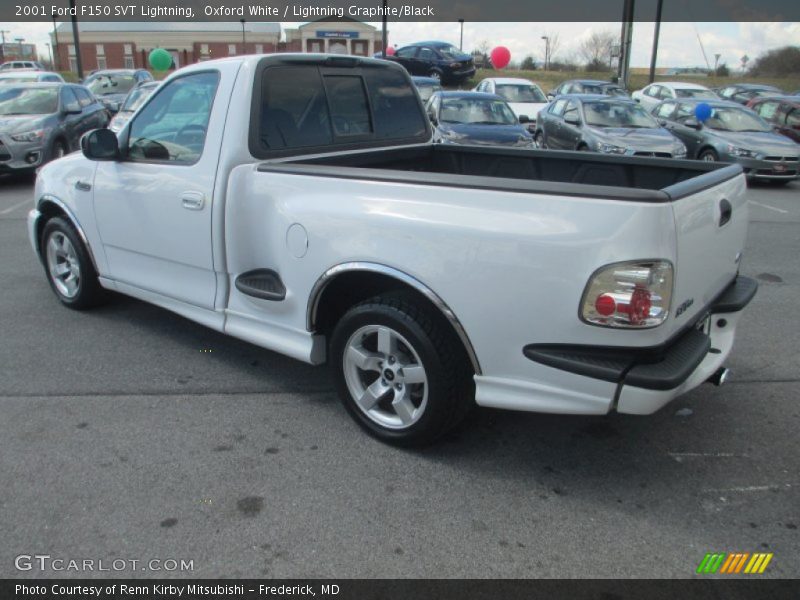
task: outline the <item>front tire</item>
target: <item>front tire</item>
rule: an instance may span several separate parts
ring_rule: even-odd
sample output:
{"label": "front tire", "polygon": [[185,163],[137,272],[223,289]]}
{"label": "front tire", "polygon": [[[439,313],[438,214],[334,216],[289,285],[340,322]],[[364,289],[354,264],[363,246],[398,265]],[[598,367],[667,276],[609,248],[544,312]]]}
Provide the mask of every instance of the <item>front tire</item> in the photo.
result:
{"label": "front tire", "polygon": [[699,154],[698,159],[702,161],[711,162],[716,162],[720,159],[716,151],[710,148],[704,150]]}
{"label": "front tire", "polygon": [[339,395],[351,416],[369,433],[382,441],[401,446],[423,446],[431,443],[458,425],[473,404],[474,392],[469,363],[462,346],[446,322],[432,309],[406,294],[389,294],[369,299],[353,307],[341,318],[332,335],[330,356]]}
{"label": "front tire", "polygon": [[534,136],[534,143],[536,148],[542,149],[546,148],[544,140],[543,132],[537,131]]}
{"label": "front tire", "polygon": [[97,274],[86,249],[71,223],[60,217],[54,217],[45,224],[41,239],[41,253],[48,281],[60,302],[66,306],[78,310],[86,309],[101,304],[105,299],[105,293],[99,283]]}

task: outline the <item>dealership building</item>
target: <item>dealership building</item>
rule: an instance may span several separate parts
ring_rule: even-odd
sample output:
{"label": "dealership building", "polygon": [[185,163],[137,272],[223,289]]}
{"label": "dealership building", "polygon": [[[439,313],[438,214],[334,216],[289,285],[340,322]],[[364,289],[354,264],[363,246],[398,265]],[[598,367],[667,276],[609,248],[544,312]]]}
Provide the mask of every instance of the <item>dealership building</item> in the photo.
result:
{"label": "dealership building", "polygon": [[369,56],[382,49],[381,31],[371,25],[355,20],[329,20],[324,19],[285,29],[285,41],[281,41],[281,26],[277,22],[191,22],[187,23],[159,22],[83,22],[79,24],[80,50],[74,44],[71,22],[60,22],[56,28],[57,34],[50,33],[57,70],[77,72],[77,52],[80,51],[83,70],[87,73],[97,69],[128,68],[148,68],[148,54],[155,48],[165,48],[172,56],[176,67],[227,56],[280,52],[325,52]]}

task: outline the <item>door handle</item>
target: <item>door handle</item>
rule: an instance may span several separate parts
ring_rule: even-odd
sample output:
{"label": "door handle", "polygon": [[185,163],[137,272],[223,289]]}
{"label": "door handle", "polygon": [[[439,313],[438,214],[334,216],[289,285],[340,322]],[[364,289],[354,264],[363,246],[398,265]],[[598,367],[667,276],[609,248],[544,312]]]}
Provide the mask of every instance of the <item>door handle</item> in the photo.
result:
{"label": "door handle", "polygon": [[203,193],[190,191],[189,192],[185,192],[181,195],[182,205],[185,208],[191,210],[202,210],[205,198]]}
{"label": "door handle", "polygon": [[86,192],[91,191],[92,187],[91,184],[78,180],[75,184],[75,189]]}

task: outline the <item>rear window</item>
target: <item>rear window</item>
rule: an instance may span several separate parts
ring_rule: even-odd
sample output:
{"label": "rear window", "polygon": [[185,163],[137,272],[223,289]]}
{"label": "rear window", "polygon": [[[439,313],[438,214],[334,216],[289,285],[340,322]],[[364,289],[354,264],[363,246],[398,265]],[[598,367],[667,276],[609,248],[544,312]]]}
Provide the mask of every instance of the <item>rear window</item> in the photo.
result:
{"label": "rear window", "polygon": [[397,142],[427,141],[427,123],[412,85],[405,74],[399,70],[383,68],[338,68],[310,65],[296,66],[288,65],[268,66],[261,71],[261,85],[256,88],[261,92],[255,94],[251,120],[250,150],[255,157],[262,158],[289,153],[296,149],[308,152],[330,150],[329,146],[344,148],[356,146],[361,147]]}

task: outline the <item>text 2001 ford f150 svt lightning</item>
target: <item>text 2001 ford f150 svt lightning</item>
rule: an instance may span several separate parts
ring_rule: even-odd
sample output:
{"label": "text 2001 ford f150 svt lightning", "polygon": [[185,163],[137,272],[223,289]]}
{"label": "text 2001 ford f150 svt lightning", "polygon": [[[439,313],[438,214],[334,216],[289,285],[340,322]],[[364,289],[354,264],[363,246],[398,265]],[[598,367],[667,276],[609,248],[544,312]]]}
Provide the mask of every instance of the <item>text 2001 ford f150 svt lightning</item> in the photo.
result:
{"label": "text 2001 ford f150 svt lightning", "polygon": [[757,291],[755,281],[737,275],[749,216],[740,166],[566,152],[432,145],[430,125],[406,71],[386,61],[319,55],[272,55],[229,58],[192,65],[169,76],[118,135],[100,129],[83,137],[82,151],[43,167],[38,176],[28,232],[55,294],[67,307],[86,308],[100,301],[106,288],[146,300],[220,331],[313,364],[331,363],[344,404],[359,424],[383,440],[404,444],[428,443],[453,426],[472,404],[519,410],[580,414],[649,413],[710,378],[720,379],[741,311]]}

